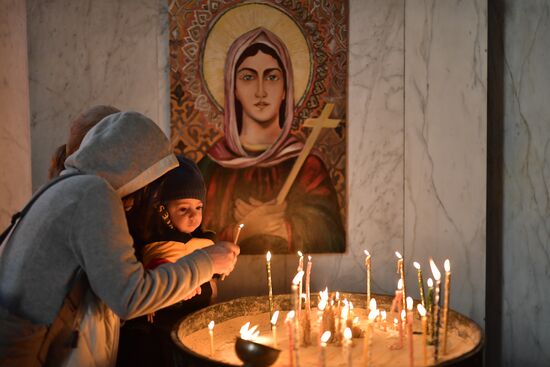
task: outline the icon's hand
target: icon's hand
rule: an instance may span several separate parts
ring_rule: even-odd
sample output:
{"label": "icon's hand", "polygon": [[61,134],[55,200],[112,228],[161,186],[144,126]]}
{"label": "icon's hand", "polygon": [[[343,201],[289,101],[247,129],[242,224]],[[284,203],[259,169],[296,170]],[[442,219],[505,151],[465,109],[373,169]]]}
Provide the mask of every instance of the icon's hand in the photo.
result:
{"label": "icon's hand", "polygon": [[285,221],[286,201],[281,204],[276,204],[275,200],[264,203],[253,198],[251,198],[249,202],[239,199],[236,200],[234,214],[235,219],[240,223],[245,224],[241,234],[241,240],[251,237],[255,235],[266,234],[281,237],[288,240],[288,234],[286,220]]}

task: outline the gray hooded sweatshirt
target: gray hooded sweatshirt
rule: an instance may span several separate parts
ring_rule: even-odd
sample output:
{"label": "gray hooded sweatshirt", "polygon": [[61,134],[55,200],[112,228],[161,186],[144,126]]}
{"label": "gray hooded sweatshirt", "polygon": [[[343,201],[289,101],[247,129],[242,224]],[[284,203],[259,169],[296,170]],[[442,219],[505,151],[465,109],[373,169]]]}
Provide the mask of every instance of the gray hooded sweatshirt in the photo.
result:
{"label": "gray hooded sweatshirt", "polygon": [[64,173],[77,170],[86,174],[67,178],[48,189],[35,203],[18,225],[11,237],[0,250],[0,304],[16,314],[37,323],[48,324],[52,322],[71,286],[70,282],[79,267],[85,271],[91,287],[99,302],[103,302],[120,318],[127,319],[143,315],[182,300],[188,293],[212,277],[212,262],[205,250],[198,250],[172,264],[164,264],[153,270],[145,270],[134,254],[133,242],[128,229],[121,198],[144,186],[176,166],[178,162],[170,151],[169,141],[153,121],[136,112],[125,112],[108,116],[87,133],[79,150],[66,159]]}

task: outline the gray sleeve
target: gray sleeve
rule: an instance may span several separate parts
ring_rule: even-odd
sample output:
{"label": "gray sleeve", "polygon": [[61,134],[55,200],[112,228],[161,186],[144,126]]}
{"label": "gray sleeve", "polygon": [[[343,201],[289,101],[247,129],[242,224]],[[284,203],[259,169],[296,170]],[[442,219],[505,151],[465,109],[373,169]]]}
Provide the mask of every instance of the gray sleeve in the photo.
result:
{"label": "gray sleeve", "polygon": [[74,231],[71,241],[72,246],[79,263],[87,274],[91,287],[97,296],[104,302],[121,318],[128,319],[142,315],[170,305],[183,299],[188,293],[208,280],[212,277],[212,261],[204,250],[196,251],[174,263],[164,264],[152,270],[145,270],[140,262],[136,259],[121,200],[110,186],[104,183],[90,187],[76,211]]}

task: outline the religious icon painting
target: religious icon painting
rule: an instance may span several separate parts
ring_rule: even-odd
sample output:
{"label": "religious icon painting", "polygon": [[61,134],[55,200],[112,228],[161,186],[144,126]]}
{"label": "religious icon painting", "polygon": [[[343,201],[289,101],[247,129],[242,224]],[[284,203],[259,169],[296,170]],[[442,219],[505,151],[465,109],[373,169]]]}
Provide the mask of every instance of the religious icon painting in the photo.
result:
{"label": "religious icon painting", "polygon": [[171,138],[175,152],[193,159],[198,163],[206,182],[207,190],[202,227],[215,231],[219,240],[234,241],[239,224],[244,224],[238,238],[241,254],[290,253],[340,253],[346,250],[347,195],[346,190],[347,134],[348,2],[342,0],[312,1],[305,0],[283,1],[181,1],[175,0],[170,3],[170,40]]}

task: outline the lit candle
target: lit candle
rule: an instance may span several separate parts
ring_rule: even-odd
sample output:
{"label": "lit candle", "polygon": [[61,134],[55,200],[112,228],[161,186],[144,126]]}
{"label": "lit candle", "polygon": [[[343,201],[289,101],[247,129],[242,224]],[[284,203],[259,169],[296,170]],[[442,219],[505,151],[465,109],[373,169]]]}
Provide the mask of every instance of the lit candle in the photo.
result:
{"label": "lit candle", "polygon": [[[233,243],[237,244],[240,234],[241,231],[244,226],[242,223],[238,225],[234,239]],[[227,274],[222,274],[221,277],[222,282],[225,279],[226,275]]]}
{"label": "lit candle", "polygon": [[244,226],[245,225],[241,223],[241,224],[238,225],[234,239],[233,243],[237,244],[240,234],[241,231]]}
{"label": "lit candle", "polygon": [[324,332],[323,317],[324,311],[327,305],[327,302],[323,299],[321,299],[318,304],[318,335],[319,341]]}
{"label": "lit candle", "polygon": [[277,348],[277,340],[276,325],[279,313],[279,311],[278,310],[273,313],[273,315],[270,321],[272,333],[273,344],[274,348]]}
{"label": "lit candle", "polygon": [[423,285],[423,279],[421,267],[419,263],[417,262],[413,262],[413,266],[417,269],[417,274],[419,290],[420,297],[421,303],[424,307],[426,307],[425,300]]}
{"label": "lit candle", "polygon": [[299,271],[293,279],[291,288],[293,292],[293,309],[296,315],[294,318],[294,333],[295,341],[294,345],[297,351],[298,347],[300,338],[300,328],[299,324],[298,313],[301,302],[301,293],[299,289],[298,285],[301,284],[304,273],[303,269],[302,271]]}
{"label": "lit candle", "polygon": [[[294,341],[294,324],[295,312],[296,311],[293,310],[289,311],[286,318],[285,323],[287,326],[288,333],[289,353],[289,365],[290,367],[294,367],[295,366],[294,361],[295,363],[295,351],[296,353],[295,347],[296,343]],[[298,366],[297,363],[296,366]]]}
{"label": "lit candle", "polygon": [[445,292],[443,314],[443,324],[442,347],[442,354],[446,354],[447,340],[447,334],[448,314],[450,295],[451,275],[451,271],[450,262],[447,258],[444,263],[445,275]]}
{"label": "lit candle", "polygon": [[267,273],[268,291],[269,309],[269,313],[270,319],[273,315],[273,294],[272,285],[271,264],[271,253],[269,250],[266,255],[266,267]]}
{"label": "lit candle", "polygon": [[[299,296],[298,302],[298,306],[296,309],[296,316],[297,320],[301,320],[301,304],[302,306],[301,296],[303,288],[303,281],[302,283],[303,275],[300,279],[298,284],[300,297]],[[303,273],[304,268],[303,267],[303,259],[304,257],[301,251],[298,251],[297,253],[299,257],[299,262],[298,266],[297,271]]]}
{"label": "lit candle", "polygon": [[372,298],[369,303],[369,316],[371,312],[376,312],[377,310],[377,303],[375,298]]}
{"label": "lit candle", "polygon": [[347,362],[348,367],[352,367],[352,332],[350,328],[346,327],[343,334],[344,336],[343,347],[344,345],[344,352]]}
{"label": "lit candle", "polygon": [[213,356],[214,354],[214,337],[213,332],[214,326],[215,324],[213,320],[208,324],[209,333],[210,337],[210,355]]}
{"label": "lit candle", "polygon": [[329,331],[325,331],[322,335],[320,339],[321,359],[321,365],[322,367],[326,367],[326,349],[327,343],[331,336],[331,332]]}
{"label": "lit candle", "polygon": [[387,314],[385,310],[382,310],[380,313],[382,321],[382,323],[383,331],[387,331]]}
{"label": "lit candle", "polygon": [[422,327],[422,343],[423,353],[424,365],[427,366],[428,364],[427,343],[427,323],[426,310],[424,306],[418,303],[417,308],[419,313],[421,317]]}
{"label": "lit candle", "polygon": [[440,314],[439,309],[440,311],[440,282],[441,274],[433,260],[430,257],[430,266],[436,283],[435,286],[434,309],[434,354],[433,358],[434,364],[437,364],[438,359],[439,347],[439,338]]}
{"label": "lit candle", "polygon": [[411,297],[407,297],[406,301],[407,307],[407,314],[406,318],[407,320],[407,324],[409,347],[409,363],[410,367],[414,367],[414,355],[413,332],[413,300]]}
{"label": "lit candle", "polygon": [[430,344],[433,339],[434,335],[434,329],[433,325],[434,321],[434,315],[433,313],[434,309],[433,304],[434,290],[433,286],[434,286],[432,278],[428,278],[427,282],[428,288],[427,306],[428,324],[428,335],[430,340]]}
{"label": "lit candle", "polygon": [[371,348],[370,348],[372,329],[372,323],[375,318],[376,318],[377,314],[375,311],[370,311],[368,317],[367,322],[367,326],[365,330],[364,343],[363,358],[364,356],[364,365],[366,366],[370,366],[371,354]]}
{"label": "lit candle", "polygon": [[311,275],[312,261],[312,257],[308,255],[308,261],[306,269],[306,302],[306,313],[308,314],[308,318],[310,315],[310,310],[311,312],[310,303],[310,281]]}
{"label": "lit candle", "polygon": [[364,252],[366,256],[365,260],[365,264],[367,272],[367,303],[370,302],[371,296],[371,257],[370,253],[366,250],[364,250]]}
{"label": "lit candle", "polygon": [[403,286],[402,307],[403,308],[405,308],[406,290],[405,279],[404,272],[403,259],[402,255],[398,252],[396,250],[395,255],[396,255],[398,259],[397,264],[397,271],[402,281]]}

